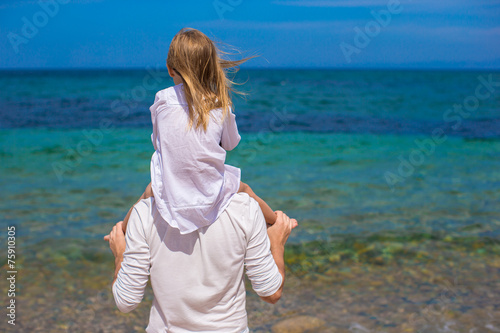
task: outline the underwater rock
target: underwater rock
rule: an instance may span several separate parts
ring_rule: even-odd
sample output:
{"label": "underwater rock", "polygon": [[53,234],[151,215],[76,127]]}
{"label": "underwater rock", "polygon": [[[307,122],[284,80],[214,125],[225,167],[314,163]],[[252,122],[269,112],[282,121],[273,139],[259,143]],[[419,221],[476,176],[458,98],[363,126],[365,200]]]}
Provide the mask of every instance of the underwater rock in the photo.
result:
{"label": "underwater rock", "polygon": [[324,321],[320,319],[315,317],[302,315],[303,316],[298,316],[286,319],[276,324],[272,328],[272,333],[302,333],[311,330],[319,328],[325,325]]}

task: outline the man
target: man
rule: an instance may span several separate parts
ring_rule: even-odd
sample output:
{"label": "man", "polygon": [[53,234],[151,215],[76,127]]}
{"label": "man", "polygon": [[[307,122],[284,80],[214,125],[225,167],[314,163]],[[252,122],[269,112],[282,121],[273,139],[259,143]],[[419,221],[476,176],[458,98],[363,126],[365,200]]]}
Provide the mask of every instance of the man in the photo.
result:
{"label": "man", "polygon": [[257,202],[245,193],[236,193],[227,208],[213,224],[184,235],[164,221],[156,209],[154,198],[143,199],[134,206],[125,236],[120,221],[105,239],[109,241],[111,249],[115,257],[115,276],[112,289],[116,304],[123,313],[134,309],[142,299],[147,282],[150,275],[154,296],[147,332],[248,332],[245,304],[244,267],[254,290],[264,301],[274,304],[280,299],[285,281],[284,247],[292,229],[297,226],[297,222],[278,210],[276,223],[266,228],[264,217]]}

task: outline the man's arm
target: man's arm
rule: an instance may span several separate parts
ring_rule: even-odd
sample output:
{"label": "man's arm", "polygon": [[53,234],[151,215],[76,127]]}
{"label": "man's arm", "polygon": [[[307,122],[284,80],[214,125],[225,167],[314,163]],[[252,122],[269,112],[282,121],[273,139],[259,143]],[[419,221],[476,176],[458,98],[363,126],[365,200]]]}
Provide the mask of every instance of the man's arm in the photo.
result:
{"label": "man's arm", "polygon": [[252,284],[254,291],[265,301],[274,304],[280,299],[283,290],[285,274],[284,255],[284,246],[292,229],[297,225],[297,221],[289,219],[286,215],[279,211],[276,212],[277,218],[275,224],[266,230],[266,226],[263,215],[258,206],[256,200],[251,200],[250,211],[253,227],[249,237],[245,259],[246,272]]}
{"label": "man's arm", "polygon": [[117,279],[119,271],[120,271],[122,262],[123,260],[123,253],[121,256],[117,257],[115,257],[115,271],[114,278],[112,283],[112,287],[113,286]]}
{"label": "man's arm", "polygon": [[295,228],[298,224],[295,219],[290,219],[287,215],[280,211],[276,211],[277,215],[276,223],[268,228],[267,231],[271,244],[271,252],[274,260],[282,277],[282,282],[280,288],[273,295],[260,298],[269,303],[275,304],[281,297],[285,281],[285,271],[284,254],[285,244],[293,228]]}
{"label": "man's arm", "polygon": [[112,285],[114,285],[121,267],[121,264],[123,260],[123,255],[126,249],[126,245],[125,236],[123,232],[123,226],[122,228],[123,221],[119,221],[113,228],[109,235],[105,236],[104,240],[108,241],[113,254],[115,257],[115,271],[113,280]]}
{"label": "man's arm", "polygon": [[125,236],[123,233],[121,222],[117,223],[109,235],[105,237],[105,240],[109,240],[111,249],[115,257],[115,272],[112,287],[114,299],[120,311],[125,312],[129,312],[136,308],[142,300],[147,282],[149,278],[150,260],[149,246],[147,244],[143,225],[138,211],[138,207],[147,209],[143,215],[149,214],[149,207],[144,203],[139,203],[134,209],[130,217],[130,222]]}

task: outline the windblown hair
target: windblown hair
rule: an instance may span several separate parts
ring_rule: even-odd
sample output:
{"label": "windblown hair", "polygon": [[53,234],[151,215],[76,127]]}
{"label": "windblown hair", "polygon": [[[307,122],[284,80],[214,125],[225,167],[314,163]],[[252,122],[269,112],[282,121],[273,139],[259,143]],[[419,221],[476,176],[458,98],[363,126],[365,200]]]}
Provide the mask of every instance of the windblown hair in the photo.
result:
{"label": "windblown hair", "polygon": [[189,111],[189,126],[197,128],[202,127],[206,131],[210,118],[210,111],[219,108],[223,109],[223,117],[227,116],[232,105],[231,93],[243,94],[233,89],[234,82],[227,77],[228,71],[237,72],[239,65],[252,58],[250,57],[235,61],[222,59],[220,54],[226,54],[217,48],[213,41],[200,31],[190,28],[183,28],[174,37],[170,45],[167,60],[167,65],[182,77],[185,96]]}

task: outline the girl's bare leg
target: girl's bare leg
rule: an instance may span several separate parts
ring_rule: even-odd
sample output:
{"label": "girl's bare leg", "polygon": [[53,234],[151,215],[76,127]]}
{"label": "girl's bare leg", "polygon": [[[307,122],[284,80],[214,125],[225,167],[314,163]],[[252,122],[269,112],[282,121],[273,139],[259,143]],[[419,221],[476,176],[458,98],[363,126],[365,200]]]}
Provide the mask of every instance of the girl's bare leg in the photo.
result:
{"label": "girl's bare leg", "polygon": [[243,192],[247,193],[250,197],[254,198],[258,203],[264,215],[267,224],[271,224],[271,225],[275,223],[277,217],[275,213],[266,202],[256,195],[250,187],[250,186],[242,182],[240,182],[240,187],[238,192]]}
{"label": "girl's bare leg", "polygon": [[[136,203],[136,204],[140,201],[154,196],[151,187],[151,183],[149,183],[141,197],[140,197]],[[124,233],[126,233],[126,229],[128,222],[129,219],[133,209],[133,205],[129,210],[123,221],[123,223],[122,225]]]}

